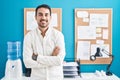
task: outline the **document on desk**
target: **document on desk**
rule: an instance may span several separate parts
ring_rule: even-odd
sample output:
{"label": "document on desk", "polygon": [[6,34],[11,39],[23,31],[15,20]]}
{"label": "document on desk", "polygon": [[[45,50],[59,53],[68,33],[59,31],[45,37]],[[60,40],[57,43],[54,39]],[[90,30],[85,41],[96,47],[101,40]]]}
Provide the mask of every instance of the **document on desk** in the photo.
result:
{"label": "document on desk", "polygon": [[76,63],[78,62],[65,62],[64,61],[63,66],[80,66]]}
{"label": "document on desk", "polygon": [[77,62],[65,62],[63,65],[63,69],[64,77],[65,77],[69,78],[67,77],[72,78],[80,77],[79,74],[79,69],[78,68],[79,66]]}
{"label": "document on desk", "polygon": [[77,67],[72,67],[74,66],[69,67],[65,66],[63,68],[64,71],[78,71]]}
{"label": "document on desk", "polygon": [[78,62],[65,62],[63,65],[63,70],[66,71],[78,71],[77,67],[80,66],[76,63]]}
{"label": "document on desk", "polygon": [[64,76],[78,76],[78,72],[74,71],[64,71]]}

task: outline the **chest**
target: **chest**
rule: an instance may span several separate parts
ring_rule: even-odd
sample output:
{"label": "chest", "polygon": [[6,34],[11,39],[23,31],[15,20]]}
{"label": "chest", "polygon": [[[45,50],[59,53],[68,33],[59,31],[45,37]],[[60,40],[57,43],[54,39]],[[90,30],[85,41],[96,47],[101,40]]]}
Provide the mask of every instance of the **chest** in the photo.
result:
{"label": "chest", "polygon": [[39,55],[43,55],[48,56],[46,55],[51,55],[56,45],[56,41],[55,37],[51,36],[44,37],[44,38],[40,36],[35,36],[33,39],[32,44],[33,42],[33,52],[39,54]]}

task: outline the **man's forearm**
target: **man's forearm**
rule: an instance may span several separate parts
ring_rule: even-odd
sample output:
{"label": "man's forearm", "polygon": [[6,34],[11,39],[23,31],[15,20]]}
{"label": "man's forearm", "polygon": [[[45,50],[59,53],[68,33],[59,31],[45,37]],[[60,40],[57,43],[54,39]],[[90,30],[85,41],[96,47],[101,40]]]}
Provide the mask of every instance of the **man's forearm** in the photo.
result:
{"label": "man's forearm", "polygon": [[53,51],[52,56],[57,56],[59,54],[60,50],[61,49],[57,46],[56,46]]}

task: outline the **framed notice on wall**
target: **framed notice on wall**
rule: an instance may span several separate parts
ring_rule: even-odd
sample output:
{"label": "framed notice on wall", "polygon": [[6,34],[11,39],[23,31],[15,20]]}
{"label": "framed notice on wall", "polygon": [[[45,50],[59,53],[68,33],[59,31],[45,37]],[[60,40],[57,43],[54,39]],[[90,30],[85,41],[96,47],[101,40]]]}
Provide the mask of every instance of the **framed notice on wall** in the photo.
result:
{"label": "framed notice on wall", "polygon": [[[81,64],[109,64],[111,60],[111,59],[112,58],[107,55],[102,51],[103,49],[107,51],[109,55],[110,54],[112,53],[112,9],[110,8],[104,9],[96,8],[92,9],[94,8],[85,9],[77,8],[75,10],[75,58],[76,60],[80,59]],[[91,61],[90,58],[91,55],[97,55],[97,57],[95,61]]]}
{"label": "framed notice on wall", "polygon": [[[37,26],[37,24],[35,18],[35,8],[24,8],[24,35],[31,30],[35,29]],[[60,31],[62,30],[62,9],[60,8],[54,8],[50,9],[52,10],[52,16],[51,14],[52,18],[50,24],[50,26],[55,28]]]}

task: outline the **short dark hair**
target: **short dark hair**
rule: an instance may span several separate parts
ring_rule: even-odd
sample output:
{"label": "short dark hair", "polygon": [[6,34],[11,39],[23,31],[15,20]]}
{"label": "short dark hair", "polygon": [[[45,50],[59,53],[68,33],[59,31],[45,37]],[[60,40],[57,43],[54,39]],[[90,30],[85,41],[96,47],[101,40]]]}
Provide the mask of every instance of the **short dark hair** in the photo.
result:
{"label": "short dark hair", "polygon": [[49,9],[50,13],[50,17],[51,15],[51,10],[50,6],[46,4],[42,4],[42,5],[37,6],[35,10],[35,17],[37,14],[37,12],[39,8],[45,8]]}

